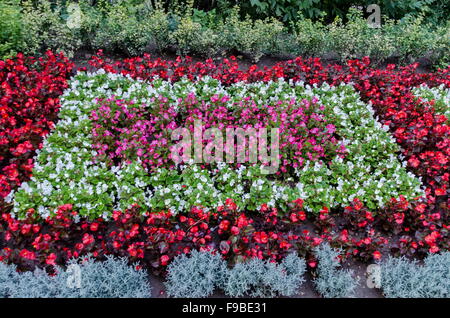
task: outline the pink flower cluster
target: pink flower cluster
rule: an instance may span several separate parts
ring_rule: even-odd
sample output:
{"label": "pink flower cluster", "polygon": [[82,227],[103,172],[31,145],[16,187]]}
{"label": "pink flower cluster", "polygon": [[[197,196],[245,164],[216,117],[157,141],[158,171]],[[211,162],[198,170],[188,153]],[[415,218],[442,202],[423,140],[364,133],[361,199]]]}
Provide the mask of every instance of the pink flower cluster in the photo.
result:
{"label": "pink flower cluster", "polygon": [[[125,101],[112,98],[107,100],[99,100],[100,107],[92,112],[91,117],[94,123],[93,132],[92,132],[94,140],[93,146],[98,152],[97,160],[106,162],[110,164],[117,164],[123,161],[130,161],[139,158],[145,165],[151,169],[171,164],[168,145],[171,130],[177,128],[177,126],[174,120],[176,113],[174,109],[167,105],[154,115],[146,112],[144,105],[134,105],[130,102]],[[161,106],[165,105],[163,98],[159,101]]]}
{"label": "pink flower cluster", "polygon": [[[249,98],[245,98],[230,108],[224,105],[230,98],[214,96],[205,101],[191,93],[184,99],[179,100],[177,109],[163,97],[154,99],[152,107],[137,105],[113,98],[99,101],[99,107],[92,112],[94,147],[98,152],[98,160],[103,160],[114,165],[139,158],[149,171],[162,167],[173,168],[171,149],[175,142],[170,138],[174,129],[182,127],[188,129],[193,136],[195,129],[194,124],[200,121],[203,135],[208,128],[216,128],[225,133],[225,129],[255,129],[266,128],[270,137],[270,128],[278,128],[280,137],[279,147],[280,165],[280,173],[287,173],[294,168],[301,168],[307,160],[329,160],[337,154],[343,156],[346,150],[335,135],[335,126],[327,122],[320,112],[324,108],[315,101],[299,100],[279,101],[271,105],[260,106]],[[213,141],[214,136],[202,139],[202,147]],[[236,154],[243,150],[233,145]],[[248,141],[245,156],[249,160]],[[269,154],[271,145],[267,145]],[[225,147],[225,152],[232,150]]]}

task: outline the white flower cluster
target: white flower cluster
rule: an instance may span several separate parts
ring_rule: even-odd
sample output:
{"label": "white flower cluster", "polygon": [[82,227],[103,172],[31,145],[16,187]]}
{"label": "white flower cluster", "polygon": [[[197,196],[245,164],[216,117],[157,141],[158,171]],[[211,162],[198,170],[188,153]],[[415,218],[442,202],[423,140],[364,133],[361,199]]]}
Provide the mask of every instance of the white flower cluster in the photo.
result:
{"label": "white flower cluster", "polygon": [[450,88],[446,88],[443,83],[440,86],[431,88],[426,85],[427,84],[423,84],[419,87],[416,87],[412,89],[414,95],[429,102],[434,100],[434,108],[436,113],[447,116],[447,122],[450,122]]}
{"label": "white flower cluster", "polygon": [[44,217],[52,214],[57,207],[70,202],[80,214],[95,217],[102,216],[107,218],[114,208],[119,209],[128,208],[131,204],[144,202],[149,194],[147,190],[149,177],[139,162],[135,162],[118,167],[107,167],[105,163],[94,160],[97,154],[92,148],[92,123],[89,117],[91,111],[97,106],[96,99],[114,96],[132,99],[139,101],[140,92],[148,87],[142,83],[133,81],[114,74],[105,74],[102,70],[95,74],[80,74],[71,81],[71,85],[61,98],[60,120],[55,129],[44,141],[42,150],[36,155],[33,176],[29,182],[22,185],[10,198],[14,198],[14,204],[13,213],[22,218],[31,207]]}

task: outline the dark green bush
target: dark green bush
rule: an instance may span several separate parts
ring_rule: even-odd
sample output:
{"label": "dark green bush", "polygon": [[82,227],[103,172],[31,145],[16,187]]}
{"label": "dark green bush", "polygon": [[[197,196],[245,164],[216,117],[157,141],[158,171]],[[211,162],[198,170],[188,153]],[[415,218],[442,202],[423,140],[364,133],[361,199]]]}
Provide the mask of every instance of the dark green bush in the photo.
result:
{"label": "dark green bush", "polygon": [[232,2],[241,5],[245,13],[260,18],[271,17],[275,17],[285,22],[294,22],[299,20],[299,14],[307,18],[315,20],[325,17],[327,23],[332,22],[337,16],[345,20],[348,13],[351,7],[358,6],[365,10],[370,4],[378,4],[381,10],[381,14],[393,19],[399,20],[408,17],[415,17],[420,14],[424,14],[427,21],[432,22],[436,25],[447,20],[450,13],[450,5],[448,1],[444,0],[382,0],[378,1],[368,0],[326,0],[322,1],[316,0],[259,0],[241,1],[235,0]]}

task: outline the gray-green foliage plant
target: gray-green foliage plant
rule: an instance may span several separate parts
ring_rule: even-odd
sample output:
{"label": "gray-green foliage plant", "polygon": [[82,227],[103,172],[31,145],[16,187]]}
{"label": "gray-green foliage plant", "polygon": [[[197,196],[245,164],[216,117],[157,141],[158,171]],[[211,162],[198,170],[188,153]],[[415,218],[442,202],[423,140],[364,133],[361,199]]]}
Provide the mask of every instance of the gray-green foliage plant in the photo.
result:
{"label": "gray-green foliage plant", "polygon": [[7,265],[2,262],[0,262],[0,298],[5,298],[9,296],[12,292],[17,284],[20,278],[19,275],[16,270],[16,266],[12,265]]}
{"label": "gray-green foliage plant", "polygon": [[417,260],[409,260],[405,257],[395,258],[391,257],[381,263],[381,287],[385,296],[391,298],[450,298],[450,252],[446,252],[441,254],[431,254],[424,260],[424,264],[420,265]]}
{"label": "gray-green foliage plant", "polygon": [[221,288],[227,276],[227,267],[226,263],[219,254],[214,254],[207,251],[199,251],[193,250],[188,256],[184,254],[176,257],[167,268],[167,279],[165,283],[167,293],[170,297],[185,298],[198,298],[211,296],[216,288]]}
{"label": "gray-green foliage plant", "polygon": [[298,290],[304,281],[304,273],[306,269],[305,261],[294,254],[290,254],[279,264],[274,263],[254,258],[246,262],[236,264],[228,273],[228,277],[224,285],[224,290],[227,296],[234,297],[244,297],[242,296],[259,297],[293,296]]}
{"label": "gray-green foliage plant", "polygon": [[340,254],[340,251],[332,248],[327,242],[318,246],[315,250],[315,255],[318,260],[317,277],[314,281],[315,288],[320,294],[327,298],[338,298],[351,297],[353,296],[358,283],[354,276],[353,271],[341,269],[339,269],[340,266],[338,258]]}
{"label": "gray-green foliage plant", "polygon": [[[33,272],[27,272],[19,274],[13,274],[14,266],[8,266],[6,270],[0,266],[0,296],[12,298],[146,298],[151,297],[151,289],[146,272],[129,265],[126,258],[115,259],[111,256],[104,261],[95,261],[89,257],[76,259],[72,259],[68,264],[67,271],[60,267],[55,268],[55,275],[49,275],[43,270],[37,269]],[[9,284],[4,284],[5,278],[12,277]]]}

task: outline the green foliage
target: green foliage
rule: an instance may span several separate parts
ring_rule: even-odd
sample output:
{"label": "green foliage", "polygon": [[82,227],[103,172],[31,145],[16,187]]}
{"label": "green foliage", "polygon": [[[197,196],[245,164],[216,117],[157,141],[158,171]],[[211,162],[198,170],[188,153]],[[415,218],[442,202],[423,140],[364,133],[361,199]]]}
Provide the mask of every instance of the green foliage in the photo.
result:
{"label": "green foliage", "polygon": [[151,11],[146,19],[146,23],[148,30],[151,35],[153,41],[157,47],[160,52],[166,49],[170,46],[170,25],[169,16],[164,10],[160,9],[155,10]]}
{"label": "green foliage", "polygon": [[290,254],[279,264],[274,263],[254,258],[246,262],[237,264],[228,272],[228,278],[225,283],[224,290],[227,296],[236,297],[244,297],[242,296],[258,297],[293,296],[298,290],[304,280],[303,276],[306,269],[305,261],[294,254]]}
{"label": "green foliage", "polygon": [[393,42],[391,38],[383,36],[379,29],[369,27],[368,22],[364,19],[361,11],[351,9],[347,17],[349,21],[344,25],[340,19],[336,19],[333,23],[327,26],[327,50],[337,52],[342,60],[357,58],[361,58],[365,56],[369,56],[376,61],[381,61],[392,54],[394,50]]}
{"label": "green foliage", "polygon": [[326,37],[327,35],[325,31],[326,26],[321,22],[315,22],[310,19],[305,19],[302,17],[295,23],[294,32],[295,40],[298,46],[297,49],[299,54],[305,56],[320,56],[326,52],[326,48],[323,44],[327,43]]}
{"label": "green foliage", "polygon": [[227,17],[223,26],[219,28],[219,32],[222,36],[224,41],[229,49],[233,49],[242,53],[250,57],[254,61],[258,61],[264,54],[276,52],[278,37],[283,33],[283,25],[278,21],[272,18],[263,20],[253,20],[248,17],[242,19],[239,17],[237,8],[235,8],[231,14]]}
{"label": "green foliage", "polygon": [[404,257],[398,258],[389,258],[381,264],[381,287],[385,296],[391,298],[450,298],[450,252],[446,252],[441,254],[430,254],[425,260],[423,265],[419,265],[418,261],[410,261]]}
{"label": "green foliage", "polygon": [[[389,17],[395,19],[401,19],[407,17],[413,17],[425,13],[433,13],[433,7],[440,1],[432,0],[405,0],[401,1],[389,0],[382,0],[377,3],[380,7],[382,12]],[[370,0],[366,1],[366,5]]]}
{"label": "green foliage", "polygon": [[11,57],[23,49],[23,41],[21,9],[18,4],[18,1],[14,0],[7,0],[0,3],[0,59],[5,59]]}
{"label": "green foliage", "polygon": [[398,57],[401,63],[408,63],[427,56],[433,63],[445,61],[450,53],[450,43],[449,39],[450,29],[449,24],[437,28],[433,28],[425,23],[423,16],[411,17],[398,22],[391,20],[385,20],[381,28],[370,28],[361,10],[351,9],[348,15],[346,24],[341,18],[336,18],[331,24],[325,25],[321,22],[314,22],[309,19],[301,19],[292,25],[298,47],[297,54],[312,56],[319,56],[331,53],[335,53],[341,61],[354,58],[360,58],[364,56],[370,56],[373,61],[380,63],[391,57]]}
{"label": "green foliage", "polygon": [[69,24],[62,18],[63,6],[57,6],[53,10],[51,2],[47,0],[42,0],[35,5],[30,1],[26,1],[23,5],[23,33],[27,35],[24,37],[25,45],[25,53],[33,55],[48,49],[58,52],[61,51],[70,57],[81,47],[83,43],[81,38],[80,29],[76,27],[74,28],[69,27]]}
{"label": "green foliage", "polygon": [[300,15],[315,21],[325,18],[327,22],[332,22],[337,17],[344,20],[352,7],[359,6],[365,11],[368,6],[375,3],[380,6],[382,14],[392,19],[399,20],[405,18],[416,17],[421,14],[425,16],[427,21],[432,23],[438,25],[447,20],[450,13],[450,5],[448,1],[444,0],[407,0],[403,1],[391,0],[383,0],[376,2],[372,0],[361,0],[357,1],[345,0],[255,0],[243,2],[235,0],[234,3],[239,4],[245,13],[258,18],[274,17],[288,23],[298,21]]}
{"label": "green foliage", "polygon": [[341,251],[332,249],[328,243],[321,245],[315,249],[315,255],[318,260],[317,278],[314,281],[315,287],[320,294],[327,298],[340,298],[353,296],[358,281],[353,277],[353,272],[349,270],[337,269],[340,266],[338,258]]}
{"label": "green foliage", "polygon": [[256,14],[261,15],[265,17],[275,17],[282,20],[284,22],[297,20],[300,13],[309,18],[318,18],[324,15],[320,8],[320,0],[250,0],[247,4],[246,8],[256,11]]}
{"label": "green foliage", "polygon": [[181,19],[176,30],[170,34],[170,38],[177,48],[177,53],[181,55],[185,55],[190,53],[194,53],[209,56],[215,55],[218,52],[220,43],[219,35],[211,29],[203,28],[201,24],[192,20],[190,17],[185,17]]}
{"label": "green foliage", "polygon": [[198,298],[211,296],[216,288],[222,287],[227,276],[227,271],[226,262],[221,258],[220,254],[212,254],[209,252],[200,252],[195,250],[188,256],[183,254],[175,258],[168,267],[167,280],[165,284],[167,290],[167,294],[171,297],[184,298]]}
{"label": "green foliage", "polygon": [[[0,57],[8,57],[20,51],[30,54],[39,54],[48,49],[63,51],[70,56],[83,47],[135,56],[156,49],[161,52],[172,48],[182,55],[194,54],[212,57],[221,54],[242,54],[256,62],[265,54],[288,54],[321,57],[335,57],[342,61],[369,56],[377,63],[382,63],[393,57],[404,64],[426,56],[432,65],[443,66],[448,65],[450,53],[450,23],[443,17],[430,17],[431,7],[438,5],[441,11],[448,12],[448,5],[439,0],[414,0],[402,2],[383,1],[381,12],[392,17],[391,10],[400,12],[401,20],[383,19],[381,28],[371,28],[366,21],[365,1],[360,1],[360,9],[350,8],[350,1],[285,0],[281,1],[265,0],[252,1],[232,7],[232,1],[219,1],[215,3],[206,3],[198,1],[162,1],[126,0],[116,1],[100,0],[96,1],[82,0],[76,2],[62,0],[24,1],[21,8],[16,0],[9,0],[0,5],[0,24],[9,21],[0,30]],[[322,16],[321,11],[327,11],[329,16],[337,17],[326,24],[330,19]]]}
{"label": "green foliage", "polygon": [[0,297],[19,298],[146,298],[151,297],[151,287],[148,281],[146,272],[142,270],[137,270],[134,266],[129,266],[127,258],[116,259],[108,256],[104,262],[95,261],[89,257],[74,259],[68,262],[67,271],[57,266],[55,269],[56,275],[50,276],[43,270],[37,269],[33,272],[27,272],[19,274],[15,272],[15,267],[0,264]]}
{"label": "green foliage", "polygon": [[426,56],[434,63],[450,56],[450,23],[444,26],[433,29],[430,26],[423,24],[424,16],[419,16],[414,18],[409,18],[392,25],[385,30],[387,36],[391,36],[392,40],[395,44],[396,54],[401,57],[401,62],[410,62],[420,57]]}
{"label": "green foliage", "polygon": [[136,16],[136,8],[118,3],[106,8],[106,14],[101,21],[95,36],[92,40],[92,46],[96,49],[105,49],[111,51],[116,51],[123,52],[131,56],[141,55],[146,49],[152,38],[152,34],[149,32],[148,23],[142,23]]}

